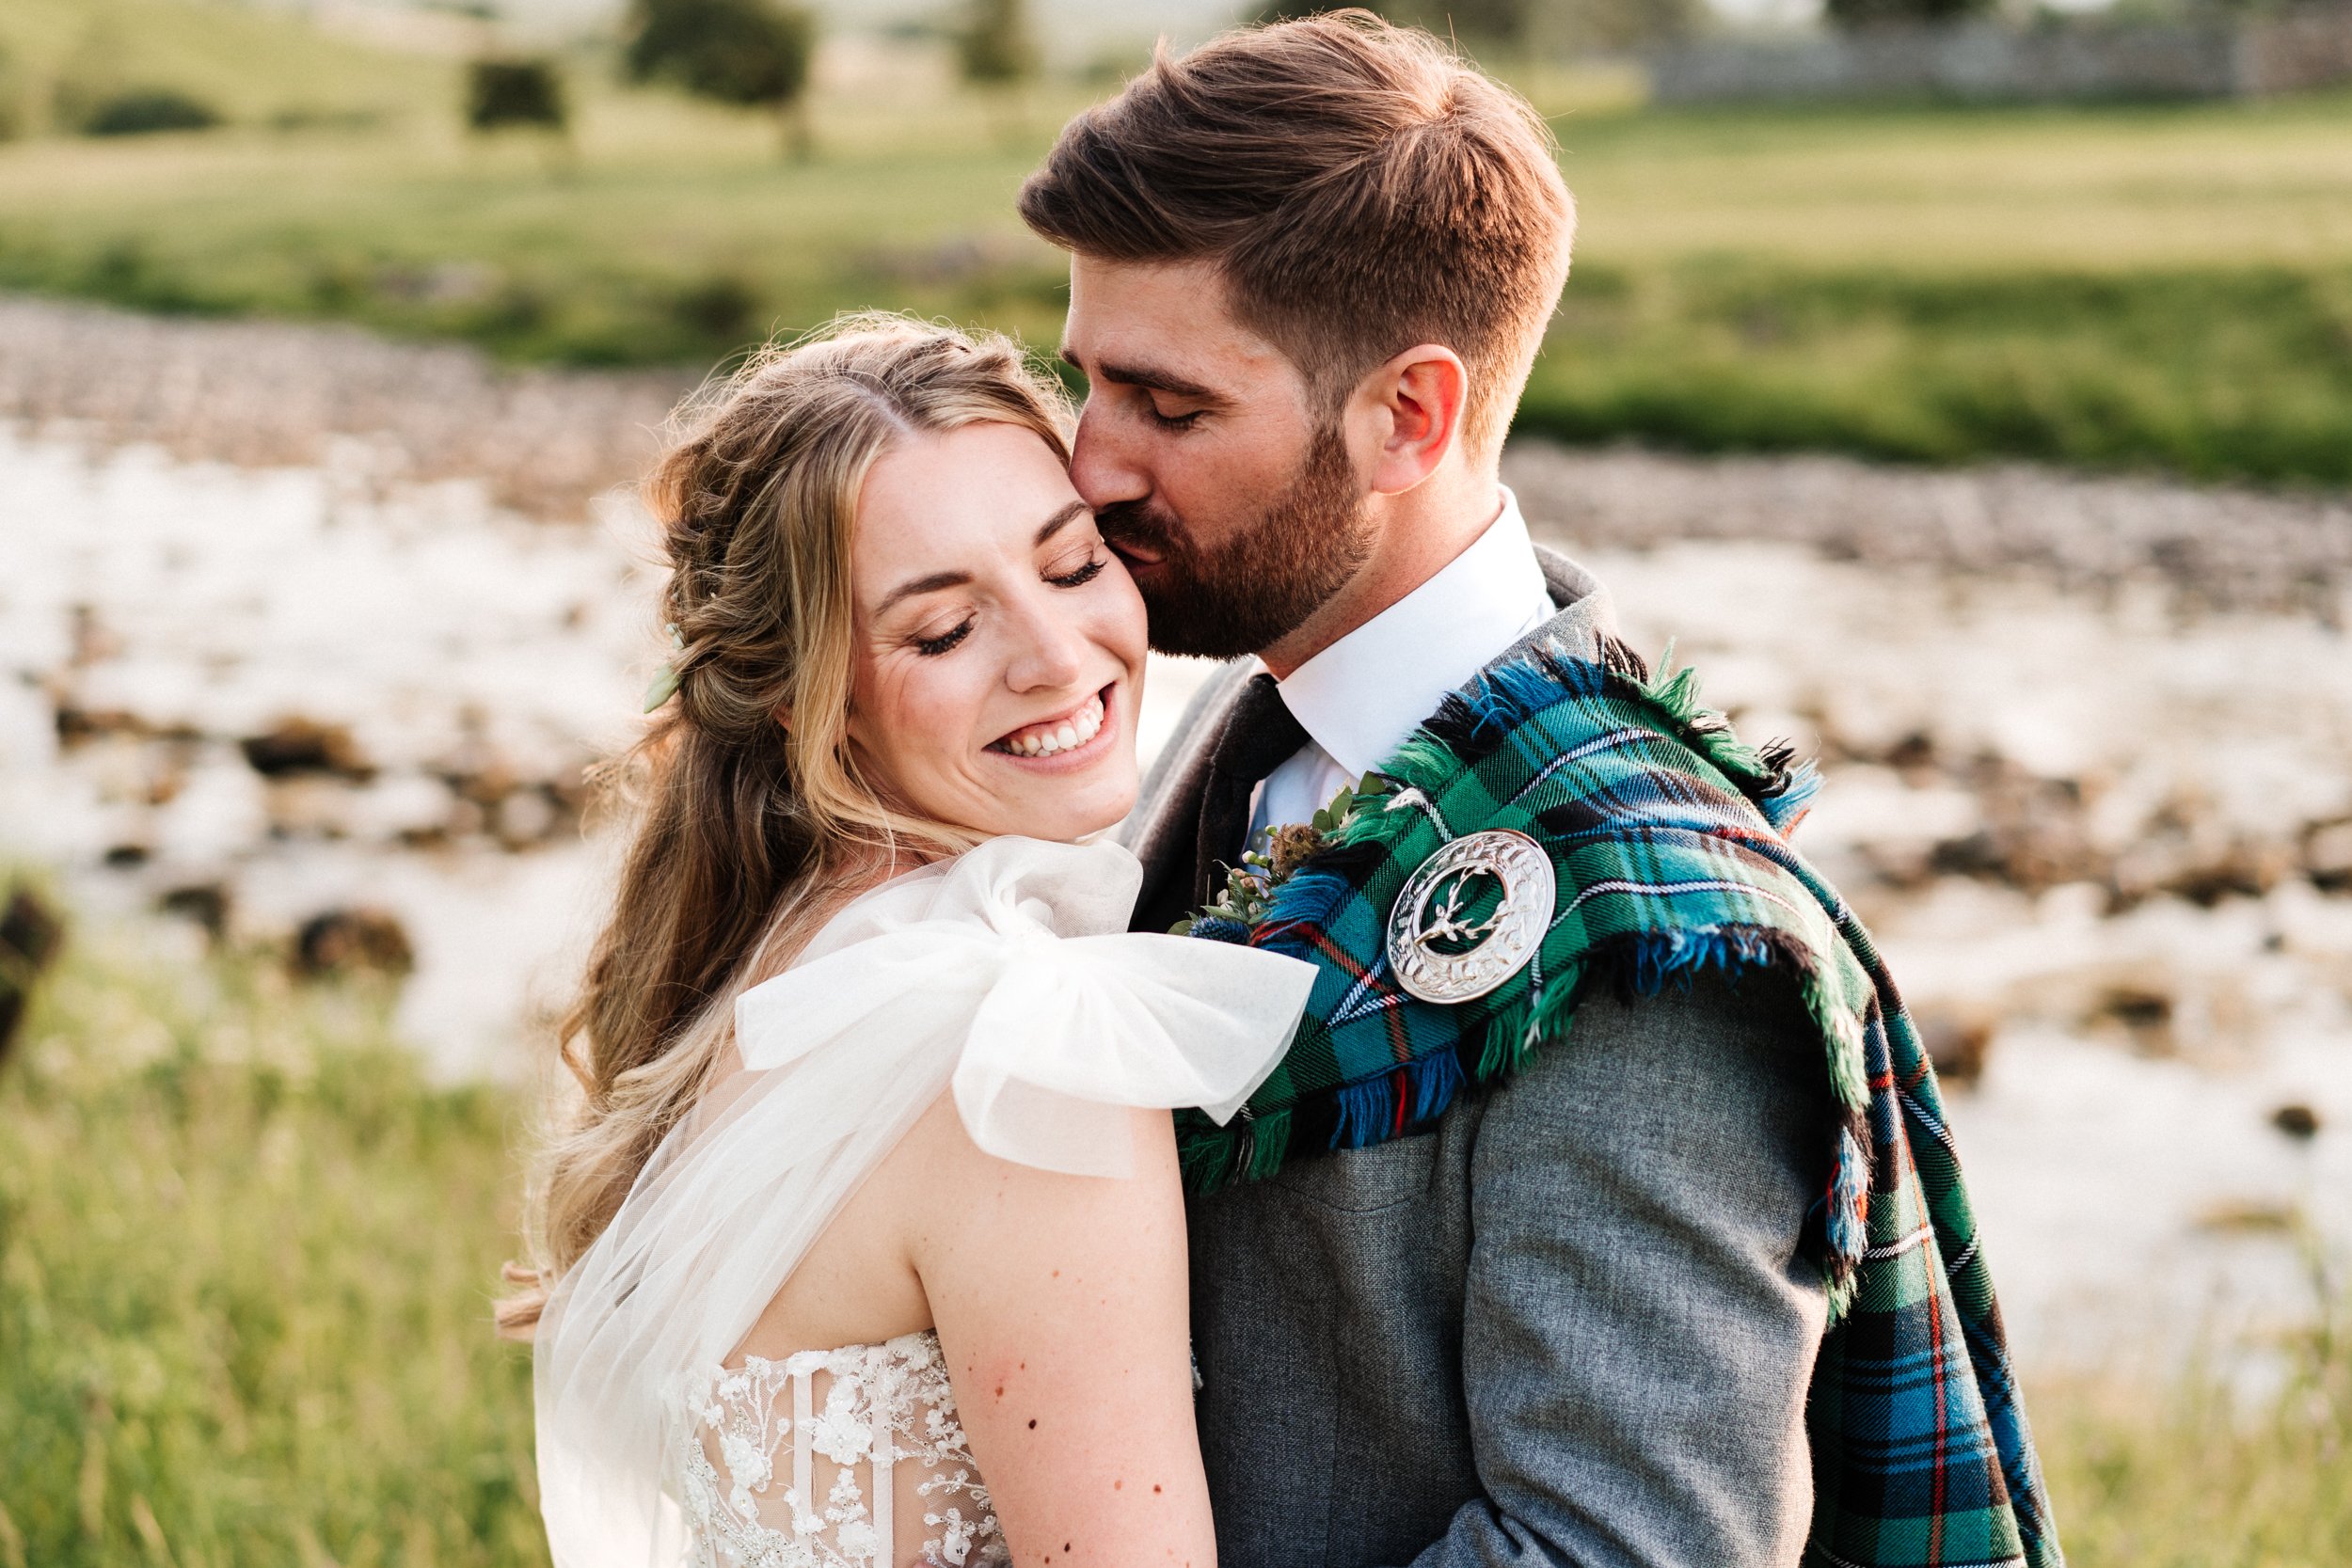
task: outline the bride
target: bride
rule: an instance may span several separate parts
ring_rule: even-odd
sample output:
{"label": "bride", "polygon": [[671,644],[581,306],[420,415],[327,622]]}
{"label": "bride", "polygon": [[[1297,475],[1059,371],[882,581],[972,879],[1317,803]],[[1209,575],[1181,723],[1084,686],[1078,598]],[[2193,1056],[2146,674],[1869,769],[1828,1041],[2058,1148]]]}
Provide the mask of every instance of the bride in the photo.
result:
{"label": "bride", "polygon": [[1101,833],[1131,807],[1146,630],[1141,600],[1066,478],[1068,408],[1005,341],[869,316],[751,363],[703,404],[648,486],[673,569],[665,602],[679,651],[651,697],[660,715],[639,752],[644,809],[563,1050],[581,1094],[532,1184],[532,1270],[500,1309],[504,1331],[534,1339],[541,1502],[558,1568],[1213,1561],[1215,1547],[1192,1413],[1184,1221],[1168,1108],[1230,1116],[1272,1069],[1305,1001],[1311,967],[1248,948],[1125,932],[1140,870]]}

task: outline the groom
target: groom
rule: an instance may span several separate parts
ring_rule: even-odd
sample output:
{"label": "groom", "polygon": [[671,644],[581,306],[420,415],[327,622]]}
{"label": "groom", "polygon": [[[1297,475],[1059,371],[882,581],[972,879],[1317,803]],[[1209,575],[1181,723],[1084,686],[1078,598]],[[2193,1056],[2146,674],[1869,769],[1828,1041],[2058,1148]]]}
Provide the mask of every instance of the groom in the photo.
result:
{"label": "groom", "polygon": [[[1942,1563],[1966,1540],[1993,1544],[1973,1558],[2053,1563],[2028,1445],[1971,1467],[1867,1427],[1889,1396],[1847,1374],[1809,1436],[1808,1395],[1839,1351],[1823,1262],[1825,1192],[1856,1212],[1842,1237],[1849,1271],[1881,1231],[1881,1192],[1910,1193],[1885,1091],[1861,1115],[1863,1070],[1824,1074],[1823,964],[1696,965],[1678,984],[1585,988],[1520,1051],[1420,1057],[1417,1030],[1451,1027],[1444,976],[1409,1001],[1321,931],[1315,950],[1393,1007],[1396,1071],[1267,1109],[1190,1210],[1201,1438],[1225,1568],[1566,1563],[1747,1568],[1812,1560]],[[1536,546],[1497,468],[1502,440],[1567,274],[1574,213],[1540,118],[1429,37],[1353,12],[1236,33],[1154,67],[1071,124],[1020,197],[1023,217],[1073,257],[1064,356],[1089,382],[1072,474],[1148,600],[1156,649],[1224,660],[1153,771],[1128,832],[1147,874],[1136,927],[1158,930],[1211,901],[1257,833],[1309,821],[1341,786],[1381,767],[1454,690],[1515,657],[1619,698],[1659,690],[1613,635],[1606,593],[1570,560]],[[1939,1266],[1923,1272],[1929,1302],[1866,1347],[1899,1362],[1919,1322],[1935,1340],[1909,1378],[1939,1401],[1998,1339],[1962,1350]],[[1723,783],[1691,746],[1759,768],[1734,834],[1761,835],[1789,776],[1696,721],[1659,729],[1660,767]],[[1840,1523],[1814,1549],[1817,1469]],[[1958,1448],[2015,1413],[1950,1420]],[[1623,889],[1563,877],[1561,906]],[[1756,900],[1804,901],[1758,863]],[[1767,932],[1756,954],[1803,952],[1796,938]],[[1976,1372],[1968,1389],[2006,1385],[2006,1361]],[[1575,758],[1525,756],[1538,783]],[[1816,950],[1839,942],[1815,908]],[[1835,1426],[1840,1462],[1811,1451]]]}

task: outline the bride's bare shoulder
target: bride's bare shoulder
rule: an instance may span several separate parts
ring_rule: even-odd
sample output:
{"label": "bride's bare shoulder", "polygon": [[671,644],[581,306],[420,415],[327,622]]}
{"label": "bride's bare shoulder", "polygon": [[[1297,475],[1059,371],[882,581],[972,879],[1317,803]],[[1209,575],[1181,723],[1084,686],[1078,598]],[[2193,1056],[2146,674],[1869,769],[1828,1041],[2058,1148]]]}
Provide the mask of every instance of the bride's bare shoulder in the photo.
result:
{"label": "bride's bare shoulder", "polygon": [[912,1236],[911,1261],[924,1290],[965,1430],[1009,1539],[1089,1542],[1096,1554],[1122,1560],[1139,1541],[1165,1548],[1169,1561],[1214,1561],[1208,1502],[1193,1423],[1184,1214],[1170,1118],[1166,1111],[1129,1113],[1136,1151],[1126,1177],[1067,1176],[994,1158],[972,1141],[949,1095],[928,1113],[918,1135],[929,1190],[942,1201],[926,1207]]}
{"label": "bride's bare shoulder", "polygon": [[911,1247],[936,1246],[963,1233],[985,1238],[1009,1227],[1089,1223],[1092,1215],[1130,1212],[1140,1206],[1173,1204],[1181,1220],[1181,1194],[1171,1116],[1167,1110],[1129,1108],[1118,1113],[1126,1124],[1134,1152],[1130,1173],[1124,1178],[1073,1176],[996,1157],[975,1142],[950,1087],[941,1092],[877,1173],[891,1192],[904,1194],[907,1210],[917,1218],[909,1232]]}

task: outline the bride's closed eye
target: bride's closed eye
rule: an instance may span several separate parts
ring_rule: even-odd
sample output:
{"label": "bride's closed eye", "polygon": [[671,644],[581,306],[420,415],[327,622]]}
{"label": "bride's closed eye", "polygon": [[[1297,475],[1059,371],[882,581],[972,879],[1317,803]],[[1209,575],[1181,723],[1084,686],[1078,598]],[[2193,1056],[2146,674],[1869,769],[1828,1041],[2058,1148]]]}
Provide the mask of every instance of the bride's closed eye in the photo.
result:
{"label": "bride's closed eye", "polygon": [[[948,653],[967,639],[976,626],[975,619],[969,616],[950,629],[933,636],[911,638],[912,644],[922,657],[936,657]],[[1055,587],[1069,589],[1082,587],[1097,578],[1109,563],[1106,559],[1095,557],[1086,561],[1072,570],[1063,573],[1046,572],[1043,579]]]}
{"label": "bride's closed eye", "polygon": [[1060,575],[1047,573],[1045,580],[1057,587],[1067,588],[1080,587],[1095,579],[1106,568],[1107,561],[1099,558],[1089,560],[1073,571]]}
{"label": "bride's closed eye", "polygon": [[974,628],[976,621],[968,615],[961,623],[946,632],[931,637],[916,637],[911,641],[919,654],[925,657],[939,657],[950,651],[967,638]]}

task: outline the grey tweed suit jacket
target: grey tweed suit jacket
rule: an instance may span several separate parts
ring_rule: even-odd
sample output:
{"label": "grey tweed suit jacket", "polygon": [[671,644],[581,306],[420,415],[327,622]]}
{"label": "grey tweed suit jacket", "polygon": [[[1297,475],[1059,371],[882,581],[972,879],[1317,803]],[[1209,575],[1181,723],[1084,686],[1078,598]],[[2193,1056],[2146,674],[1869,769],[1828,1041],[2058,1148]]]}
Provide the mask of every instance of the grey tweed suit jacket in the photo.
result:
{"label": "grey tweed suit jacket", "polygon": [[[1202,1380],[1198,1411],[1222,1568],[1532,1565],[1756,1568],[1798,1562],[1812,1502],[1803,1406],[1827,1307],[1799,1238],[1824,1180],[1835,1119],[1820,1053],[1791,990],[1772,979],[1706,979],[1645,1001],[1595,1000],[1514,1079],[1459,1101],[1428,1133],[1368,1149],[1329,1153],[1189,1204],[1193,1329]],[[1127,832],[1147,871],[1138,928],[1163,928],[1186,901],[1207,752],[1247,672],[1246,661],[1211,681],[1150,778]],[[1562,556],[1538,549],[1561,617],[1537,634],[1589,638],[1607,613],[1594,579]]]}

